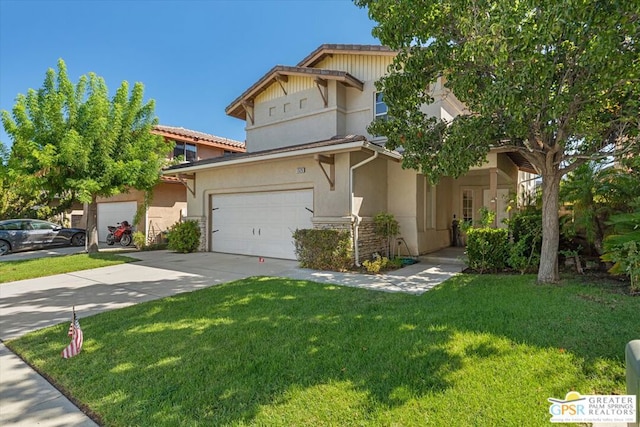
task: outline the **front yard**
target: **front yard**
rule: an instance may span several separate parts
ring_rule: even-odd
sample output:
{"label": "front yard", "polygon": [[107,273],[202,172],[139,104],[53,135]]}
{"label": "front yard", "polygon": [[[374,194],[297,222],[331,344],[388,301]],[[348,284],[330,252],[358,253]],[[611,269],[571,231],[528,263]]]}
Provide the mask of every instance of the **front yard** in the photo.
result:
{"label": "front yard", "polygon": [[15,281],[35,278],[102,267],[136,261],[135,259],[121,255],[105,252],[107,253],[81,254],[62,256],[45,257],[34,259],[11,261],[4,261],[0,262],[0,284]]}
{"label": "front yard", "polygon": [[80,319],[85,338],[82,354],[66,361],[59,354],[68,343],[67,323],[45,329],[6,344],[35,366],[105,426],[146,425],[163,426],[188,425],[345,425],[449,426],[453,425],[548,426],[548,397],[562,398],[570,389],[585,394],[624,394],[624,345],[640,336],[640,298],[623,295],[615,285],[598,286],[574,281],[557,286],[537,286],[532,276],[460,275],[419,297],[275,278],[253,278]]}

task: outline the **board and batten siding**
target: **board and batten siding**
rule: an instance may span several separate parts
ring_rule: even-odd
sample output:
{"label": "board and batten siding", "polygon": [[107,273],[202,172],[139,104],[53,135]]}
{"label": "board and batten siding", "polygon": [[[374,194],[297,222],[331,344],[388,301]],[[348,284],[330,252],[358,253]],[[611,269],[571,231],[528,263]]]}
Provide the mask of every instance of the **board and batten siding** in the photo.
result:
{"label": "board and batten siding", "polygon": [[379,55],[368,55],[364,54],[360,55],[334,54],[333,56],[325,58],[315,68],[338,70],[347,72],[356,78],[364,82],[369,81],[375,81],[387,74],[387,68],[393,61],[393,56]]}
{"label": "board and batten siding", "polygon": [[[393,56],[371,55],[351,55],[337,54],[323,60],[314,68],[335,70],[347,72],[363,82],[371,81],[375,81],[387,73],[387,69],[393,60]],[[288,76],[289,81],[282,83],[288,94],[292,94],[310,89],[315,88],[314,78],[301,76]],[[274,82],[264,91],[257,96],[255,100],[256,104],[264,102],[272,101],[285,96],[284,92],[278,83]]]}
{"label": "board and batten siding", "polygon": [[[297,76],[288,76],[288,81],[282,83],[288,94],[292,94],[310,89],[315,87],[314,79],[309,77]],[[278,83],[274,82],[264,91],[256,97],[256,104],[274,100],[286,96]]]}

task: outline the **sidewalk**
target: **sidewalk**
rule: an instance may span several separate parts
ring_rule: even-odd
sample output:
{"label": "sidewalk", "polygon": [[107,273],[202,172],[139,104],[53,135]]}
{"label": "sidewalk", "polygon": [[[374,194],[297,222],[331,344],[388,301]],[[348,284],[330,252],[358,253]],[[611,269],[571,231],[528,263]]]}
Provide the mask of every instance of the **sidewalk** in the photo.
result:
{"label": "sidewalk", "polygon": [[[354,273],[321,272],[298,268],[296,261],[267,259],[260,263],[257,257],[211,253],[178,254],[166,251],[152,251],[126,254],[141,261],[132,263],[9,283],[0,284],[0,340],[5,341],[45,327],[69,321],[71,304],[84,317],[183,292],[191,291],[252,276],[273,276],[358,287],[381,291],[421,294],[461,271],[461,264],[442,262],[423,262],[383,275],[374,276]],[[0,343],[0,426],[96,426],[91,420],[49,383]]]}

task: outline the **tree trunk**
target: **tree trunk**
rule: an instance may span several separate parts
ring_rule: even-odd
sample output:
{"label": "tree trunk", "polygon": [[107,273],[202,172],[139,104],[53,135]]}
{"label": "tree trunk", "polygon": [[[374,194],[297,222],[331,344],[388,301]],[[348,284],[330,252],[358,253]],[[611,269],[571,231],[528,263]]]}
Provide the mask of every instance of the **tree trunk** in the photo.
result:
{"label": "tree trunk", "polygon": [[555,283],[559,282],[558,261],[559,237],[559,195],[560,181],[561,173],[554,173],[542,175],[542,242],[540,264],[537,279],[539,283]]}
{"label": "tree trunk", "polygon": [[96,197],[94,194],[91,201],[88,206],[88,211],[86,229],[86,249],[87,253],[95,253],[99,252],[98,243],[97,216],[97,204]]}

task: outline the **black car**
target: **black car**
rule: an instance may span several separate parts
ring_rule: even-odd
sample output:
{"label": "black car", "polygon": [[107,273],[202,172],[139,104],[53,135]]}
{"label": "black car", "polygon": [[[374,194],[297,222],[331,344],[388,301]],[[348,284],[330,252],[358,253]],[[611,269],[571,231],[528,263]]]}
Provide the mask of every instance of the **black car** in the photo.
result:
{"label": "black car", "polygon": [[85,245],[85,240],[86,234],[84,229],[76,228],[65,228],[57,224],[42,220],[28,219],[12,219],[8,220],[0,221],[0,256],[11,252],[15,252],[23,250],[36,249],[51,246],[60,246],[64,245],[81,246]]}

